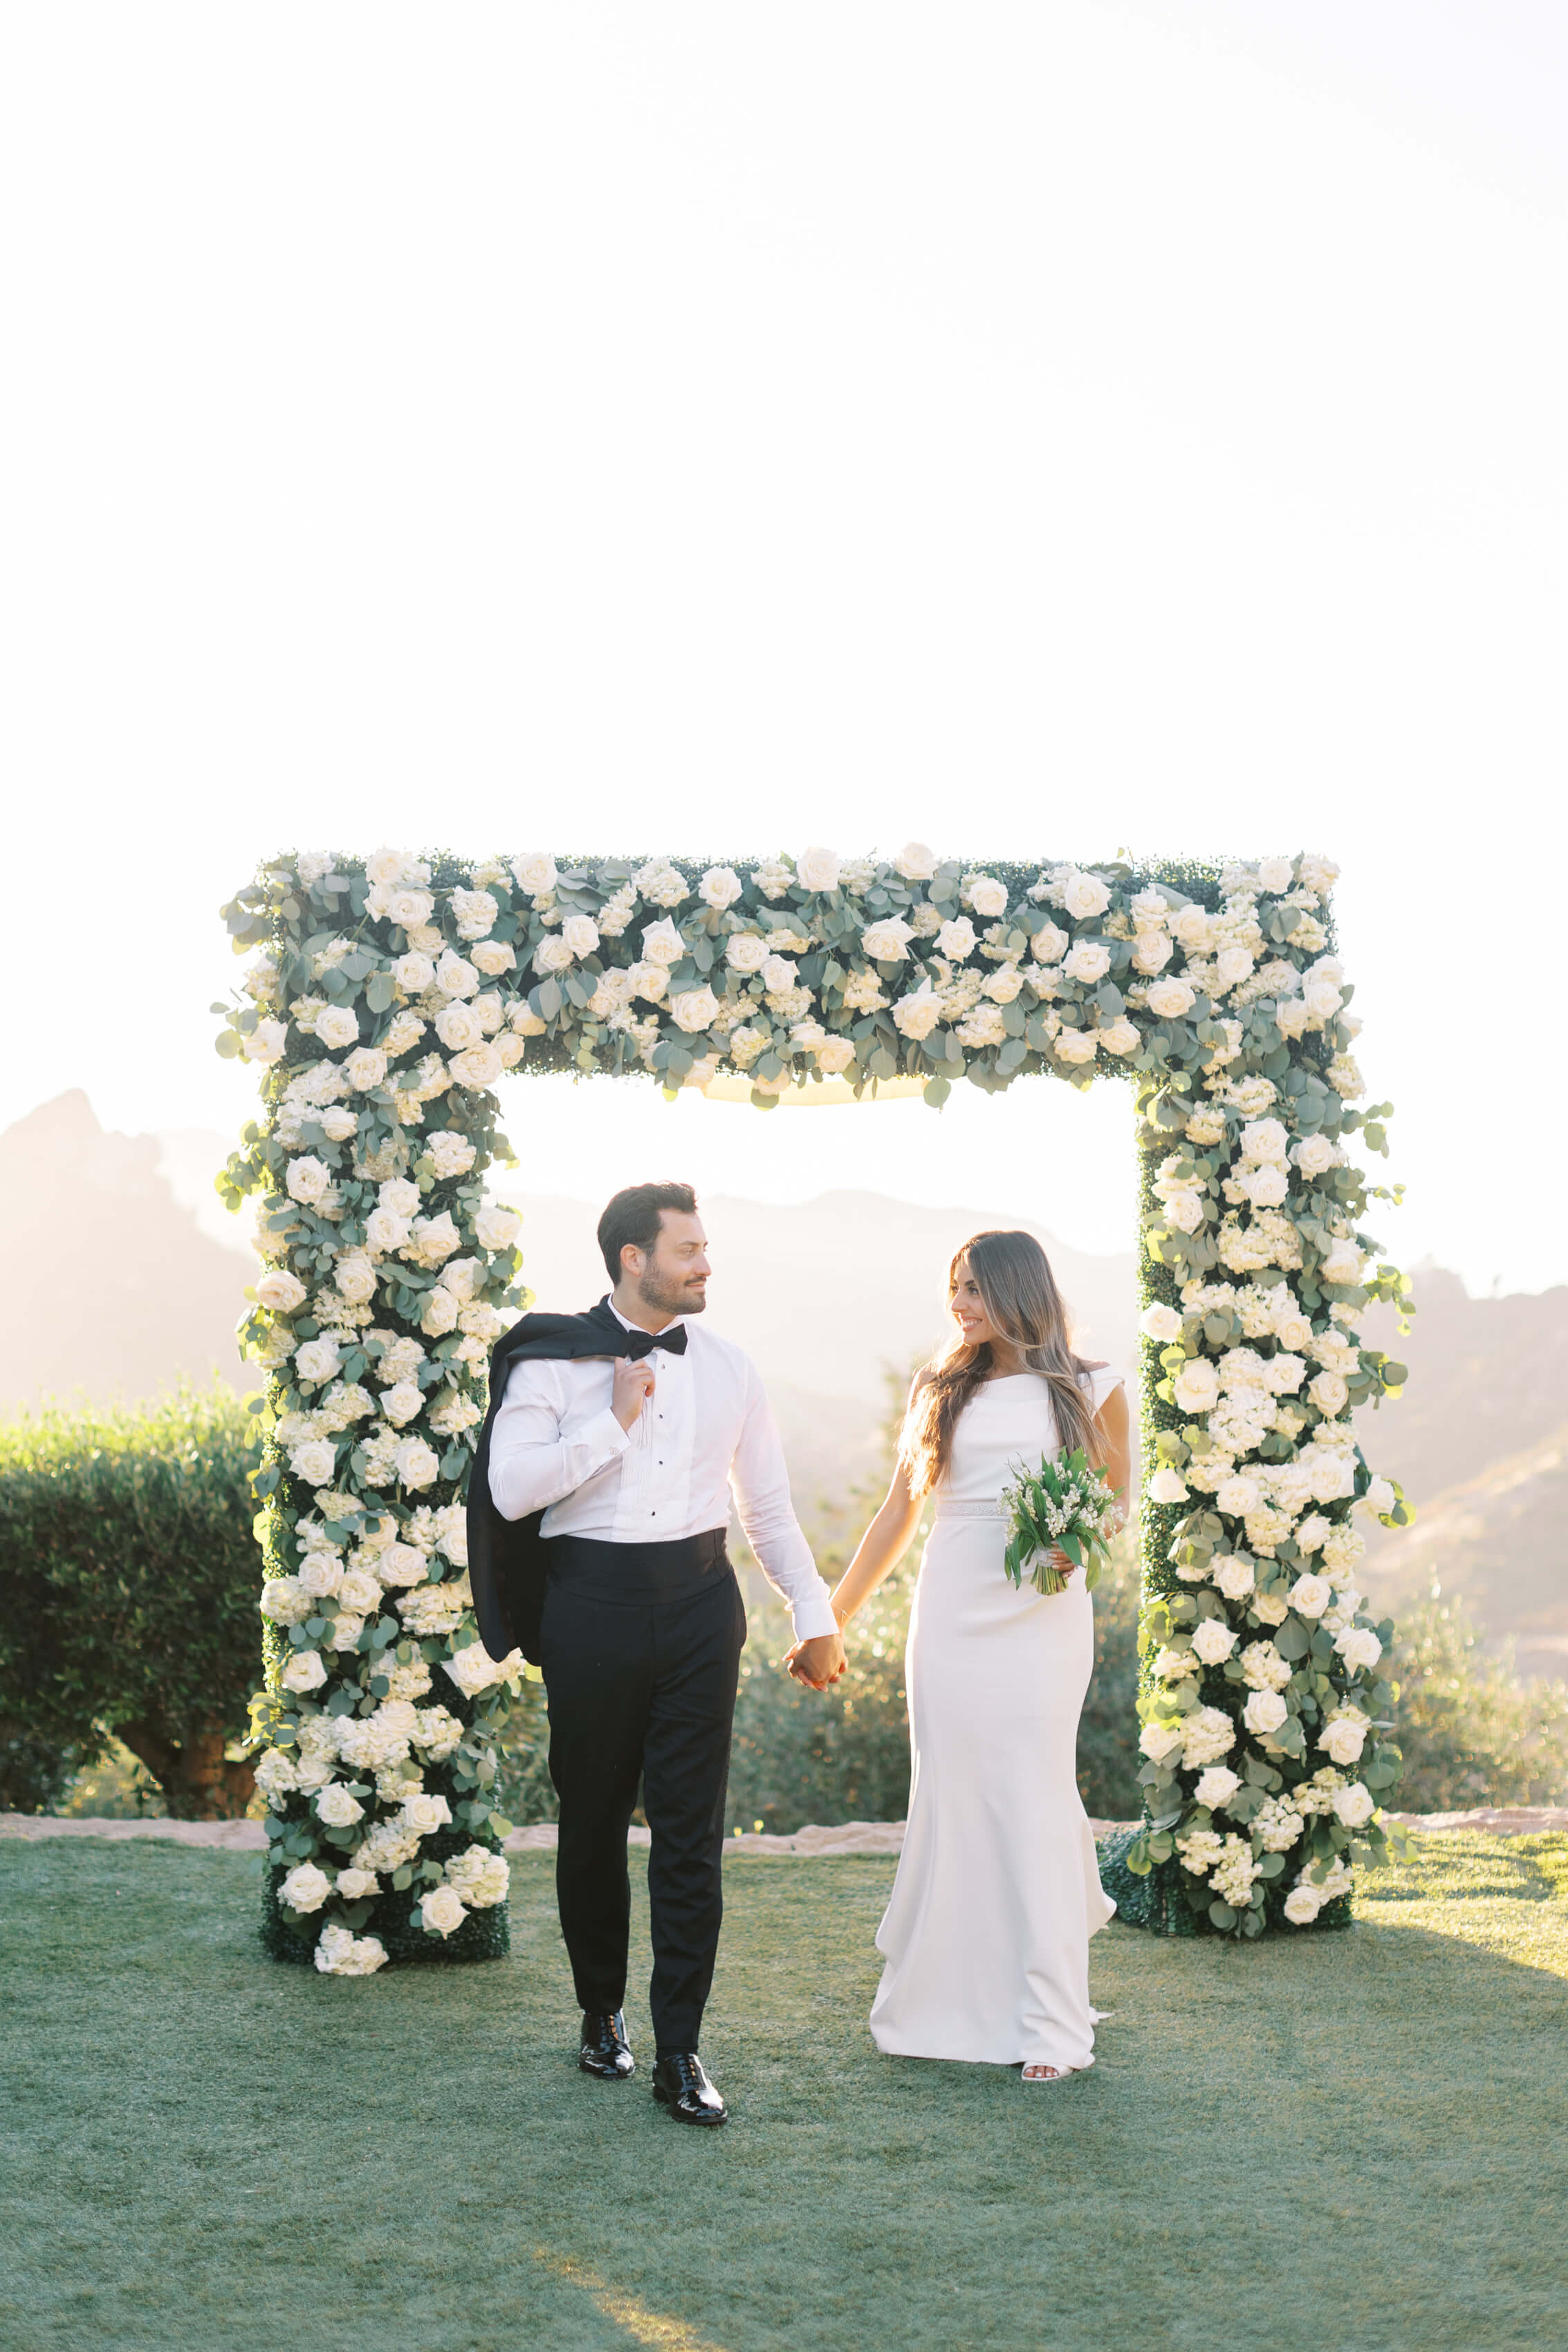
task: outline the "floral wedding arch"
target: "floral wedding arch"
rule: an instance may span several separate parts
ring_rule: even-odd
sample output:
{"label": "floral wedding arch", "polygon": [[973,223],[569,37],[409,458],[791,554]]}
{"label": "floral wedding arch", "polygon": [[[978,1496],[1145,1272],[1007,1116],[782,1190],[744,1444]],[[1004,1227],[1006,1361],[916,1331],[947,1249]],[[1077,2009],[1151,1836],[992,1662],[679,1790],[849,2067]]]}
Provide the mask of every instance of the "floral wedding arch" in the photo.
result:
{"label": "floral wedding arch", "polygon": [[1140,1709],[1145,1822],[1124,1857],[1134,1914],[1164,1931],[1249,1937],[1343,1923],[1354,1866],[1386,1845],[1377,1804],[1400,1772],[1382,1664],[1392,1627],[1369,1622],[1355,1587],[1358,1506],[1403,1525],[1398,1488],[1368,1472],[1347,1415],[1399,1390],[1405,1371],[1356,1337],[1371,1299],[1406,1300],[1406,1283],[1358,1224],[1375,1195],[1344,1139],[1384,1153],[1385,1107],[1365,1110],[1327,900],[1337,867],[1312,855],[1242,863],[966,867],[912,844],[895,857],[843,860],[822,849],[734,866],[670,860],[288,856],[271,864],[224,911],[237,953],[258,948],[216,1043],[259,1066],[265,1107],[219,1183],[231,1206],[255,1194],[263,1270],[241,1340],[268,1371],[256,1530],[266,1558],[267,1684],[255,1704],[258,1785],[268,1804],[267,1948],[339,1974],[430,1954],[481,1959],[505,1949],[507,1872],[492,1790],[520,1657],[492,1661],[478,1640],[465,1573],[463,1505],[493,1342],[522,1303],[517,1215],[485,1201],[486,1172],[510,1156],[492,1088],[507,1070],[652,1075],[670,1089],[744,1073],[758,1108],[838,1077],[861,1096],[915,1076],[936,1106],[960,1078],[994,1092],[1028,1075],[1133,1080],[1143,1166],[1144,1607]]}

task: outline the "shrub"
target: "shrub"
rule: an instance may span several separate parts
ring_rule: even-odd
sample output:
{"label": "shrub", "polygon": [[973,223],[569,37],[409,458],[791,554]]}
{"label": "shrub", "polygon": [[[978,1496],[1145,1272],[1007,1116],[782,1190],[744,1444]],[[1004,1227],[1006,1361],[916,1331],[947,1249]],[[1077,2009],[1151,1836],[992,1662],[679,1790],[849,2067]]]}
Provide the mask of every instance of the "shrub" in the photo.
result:
{"label": "shrub", "polygon": [[1558,1803],[1568,1800],[1568,1686],[1560,1682],[1523,1682],[1513,1675],[1508,1655],[1488,1654],[1461,1602],[1443,1603],[1433,1600],[1406,1618],[1395,1644],[1391,1670],[1398,1686],[1397,1738],[1406,1761],[1397,1796],[1401,1809],[1412,1811],[1461,1811],[1479,1807]]}
{"label": "shrub", "polygon": [[172,1817],[201,1820],[244,1813],[254,1786],[250,1766],[226,1759],[225,1748],[246,1730],[248,1699],[258,1677],[258,1568],[248,1475],[259,1460],[256,1422],[234,1393],[216,1384],[209,1392],[184,1391],[145,1407],[51,1412],[0,1428],[0,1806],[35,1812],[53,1804],[75,1772],[102,1759],[117,1735],[159,1782]]}

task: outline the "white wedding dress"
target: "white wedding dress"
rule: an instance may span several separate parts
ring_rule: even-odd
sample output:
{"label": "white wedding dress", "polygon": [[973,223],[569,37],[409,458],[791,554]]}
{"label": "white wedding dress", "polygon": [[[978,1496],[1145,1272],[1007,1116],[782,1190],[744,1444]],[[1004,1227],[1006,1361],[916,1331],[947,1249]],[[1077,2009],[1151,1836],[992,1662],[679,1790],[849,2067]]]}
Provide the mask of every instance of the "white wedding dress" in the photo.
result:
{"label": "white wedding dress", "polygon": [[[1060,1595],[1015,1589],[1004,1573],[1006,1528],[997,1498],[1019,1461],[1032,1468],[1059,1447],[1048,1382],[1030,1372],[987,1381],[958,1418],[948,1474],[936,1491],[936,1522],[924,1555],[911,1618],[906,1669],[913,1768],[906,1835],[890,1901],[875,1941],[886,1962],[870,2020],[874,2041],[888,2054],[1000,2064],[1040,2063],[1065,2072],[1092,2064],[1094,2017],[1088,1996],[1088,1942],[1115,1910],[1100,1885],[1094,1843],[1076,1782],[1076,1733],[1093,1661],[1092,1599],[1078,1573]],[[1092,1374],[1096,1412],[1122,1375],[1104,1369]]]}

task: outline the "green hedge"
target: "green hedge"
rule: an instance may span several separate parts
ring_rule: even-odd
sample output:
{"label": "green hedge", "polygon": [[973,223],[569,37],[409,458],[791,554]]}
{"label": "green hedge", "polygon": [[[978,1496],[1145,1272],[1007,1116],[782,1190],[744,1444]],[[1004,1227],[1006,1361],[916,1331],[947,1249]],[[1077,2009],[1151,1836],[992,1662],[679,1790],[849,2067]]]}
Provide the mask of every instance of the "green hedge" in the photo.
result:
{"label": "green hedge", "polygon": [[257,1681],[259,1566],[248,1477],[260,1457],[254,1419],[233,1392],[216,1384],[209,1392],[183,1391],[144,1407],[47,1412],[0,1428],[0,1809],[38,1812],[55,1804],[76,1771],[102,1759],[116,1734],[153,1775],[174,1818],[218,1818],[244,1813],[254,1786],[250,1766],[226,1759],[225,1747],[247,1730],[247,1704]]}

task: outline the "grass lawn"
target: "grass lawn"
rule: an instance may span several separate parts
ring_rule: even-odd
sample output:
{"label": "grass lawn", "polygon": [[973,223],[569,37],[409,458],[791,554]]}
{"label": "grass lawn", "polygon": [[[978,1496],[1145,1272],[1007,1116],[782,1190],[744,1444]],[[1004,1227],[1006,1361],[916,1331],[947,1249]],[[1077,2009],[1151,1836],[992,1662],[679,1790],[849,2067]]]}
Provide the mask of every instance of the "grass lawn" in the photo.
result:
{"label": "grass lawn", "polygon": [[1416,1864],[1373,1879],[1353,1931],[1245,1948],[1162,1941],[1114,1926],[1094,1944],[1094,1997],[1115,2012],[1090,2075],[1026,2092],[1013,2072],[882,2059],[864,2030],[890,1861],[732,1859],[727,1927],[705,2055],[737,2111],[725,2133],[682,2132],[654,2109],[644,2083],[601,2087],[575,2072],[572,2010],[546,1856],[515,1864],[511,1961],[334,1981],[267,1961],[256,1942],[257,1858],[158,1843],[64,1841],[0,1847],[5,2065],[0,2345],[14,2352],[598,2352],[635,2344],[700,2352],[927,2352],[1273,2347],[1273,2352],[1557,2346],[1568,2339],[1564,2115],[1568,2108],[1568,1838],[1428,1840]]}

